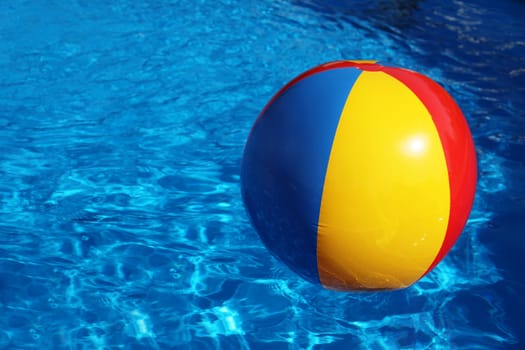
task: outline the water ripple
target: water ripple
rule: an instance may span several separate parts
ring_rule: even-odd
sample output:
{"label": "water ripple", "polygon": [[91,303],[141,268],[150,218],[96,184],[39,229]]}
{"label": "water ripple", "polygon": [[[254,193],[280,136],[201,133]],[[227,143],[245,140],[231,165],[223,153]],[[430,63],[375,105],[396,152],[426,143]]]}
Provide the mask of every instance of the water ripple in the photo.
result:
{"label": "water ripple", "polygon": [[[116,347],[157,349],[260,348],[312,349],[320,347],[376,349],[411,348],[498,348],[519,345],[523,284],[513,273],[522,269],[511,262],[520,256],[518,217],[525,204],[522,186],[525,148],[525,79],[523,3],[508,0],[495,4],[485,1],[476,5],[459,1],[291,1],[203,1],[199,3],[164,1],[72,1],[65,3],[53,0],[45,3],[16,1],[0,5],[0,317],[0,349],[103,349]],[[339,59],[379,59],[424,72],[445,86],[459,103],[471,125],[478,151],[480,178],[475,205],[466,230],[447,259],[416,285],[404,291],[364,294],[340,294],[306,283],[269,255],[249,223],[239,193],[239,165],[245,139],[257,114],[275,91],[293,76],[321,62]]]}

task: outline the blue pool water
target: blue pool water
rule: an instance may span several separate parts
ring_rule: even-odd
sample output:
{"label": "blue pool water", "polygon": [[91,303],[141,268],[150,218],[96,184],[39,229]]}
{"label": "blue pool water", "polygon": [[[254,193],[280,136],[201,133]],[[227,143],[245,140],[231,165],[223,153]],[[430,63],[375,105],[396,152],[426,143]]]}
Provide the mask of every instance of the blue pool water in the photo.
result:
{"label": "blue pool water", "polygon": [[[188,1],[17,0],[0,2],[0,349],[525,349],[524,255],[525,164],[525,2],[516,0],[477,1],[477,5],[455,0],[340,0],[248,0]],[[249,222],[240,197],[239,168],[244,142],[259,111],[283,84],[311,66],[338,59],[378,59],[420,71],[441,83],[456,99],[470,123],[478,151],[480,176],[474,209],[463,235],[447,258],[428,276],[407,290],[386,293],[346,294],[321,289],[300,279],[269,254]]]}

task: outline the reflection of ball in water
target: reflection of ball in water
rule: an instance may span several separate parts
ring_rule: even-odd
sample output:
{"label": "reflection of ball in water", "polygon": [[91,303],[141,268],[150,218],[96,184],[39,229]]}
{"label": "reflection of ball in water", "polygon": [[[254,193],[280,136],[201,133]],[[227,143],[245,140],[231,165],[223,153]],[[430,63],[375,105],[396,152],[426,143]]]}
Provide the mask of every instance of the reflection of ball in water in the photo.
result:
{"label": "reflection of ball in water", "polygon": [[298,76],[275,95],[256,120],[245,147],[242,164],[241,182],[244,202],[252,221],[262,240],[274,255],[303,277],[331,289],[344,290],[375,290],[403,288],[415,282],[432,269],[450,250],[464,227],[473,202],[476,180],[476,161],[474,145],[468,126],[459,108],[447,92],[432,80],[416,72],[366,61],[339,61],[319,66]]}

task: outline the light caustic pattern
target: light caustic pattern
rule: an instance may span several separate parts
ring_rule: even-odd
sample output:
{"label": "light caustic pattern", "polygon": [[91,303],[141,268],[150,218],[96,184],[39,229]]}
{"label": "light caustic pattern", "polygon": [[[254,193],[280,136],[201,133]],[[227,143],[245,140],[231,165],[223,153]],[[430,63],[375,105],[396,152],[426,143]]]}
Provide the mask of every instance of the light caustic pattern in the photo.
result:
{"label": "light caustic pattern", "polygon": [[[508,305],[495,288],[503,278],[480,239],[494,219],[492,200],[507,191],[510,160],[495,152],[521,145],[511,137],[521,97],[513,87],[520,76],[511,42],[489,36],[522,30],[510,20],[516,11],[507,12],[494,31],[490,21],[498,11],[485,14],[478,5],[432,1],[397,9],[381,1],[359,2],[355,9],[336,9],[317,1],[201,1],[198,7],[191,1],[123,1],[115,2],[9,1],[0,7],[0,349],[103,349],[122,346],[132,349],[233,349],[312,349],[319,345],[358,349],[429,348],[457,348],[455,344],[492,349],[517,342],[515,327],[507,318]],[[478,147],[481,175],[474,209],[466,229],[450,254],[435,270],[408,290],[375,294],[342,294],[324,290],[299,278],[271,256],[250,225],[241,200],[239,168],[244,143],[254,119],[277,88],[298,74],[325,61],[372,58],[417,70],[444,84],[469,118]],[[501,65],[501,54],[510,59]]]}

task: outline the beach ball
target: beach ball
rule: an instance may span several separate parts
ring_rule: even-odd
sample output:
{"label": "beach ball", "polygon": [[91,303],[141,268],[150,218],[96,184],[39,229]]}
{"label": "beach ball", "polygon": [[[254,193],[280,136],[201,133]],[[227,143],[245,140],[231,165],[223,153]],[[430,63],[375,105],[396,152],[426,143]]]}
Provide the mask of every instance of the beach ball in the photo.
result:
{"label": "beach ball", "polygon": [[474,143],[467,123],[460,109],[451,96],[439,85],[428,77],[410,70],[370,61],[337,61],[318,66],[298,76],[281,89],[266,105],[256,120],[245,145],[241,167],[241,187],[243,200],[252,224],[271,253],[299,275],[326,288],[343,291],[368,291],[404,288],[418,281],[436,266],[450,250],[465,226],[474,199],[477,171]]}

